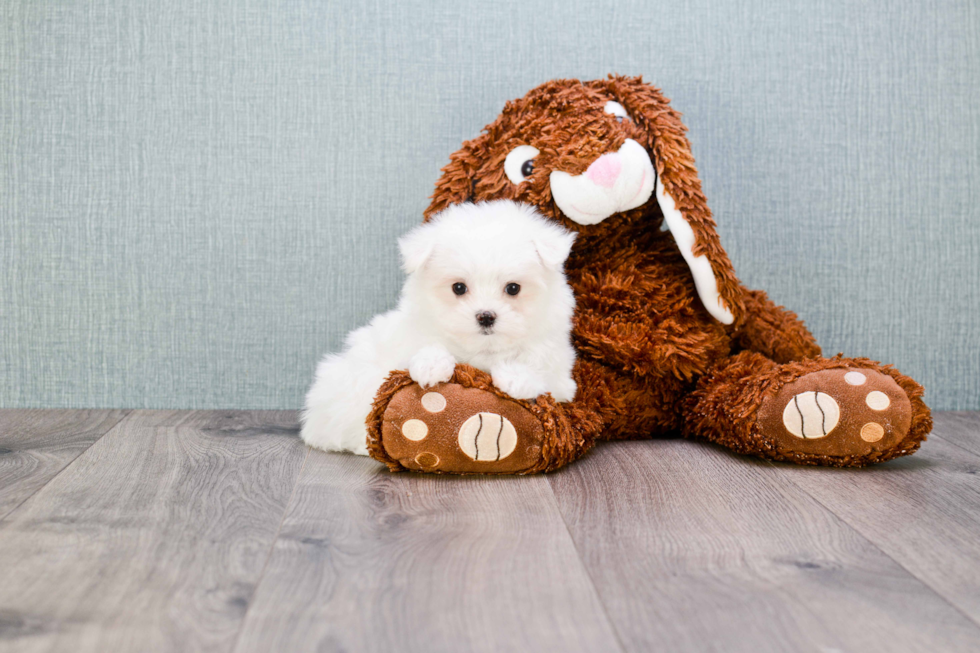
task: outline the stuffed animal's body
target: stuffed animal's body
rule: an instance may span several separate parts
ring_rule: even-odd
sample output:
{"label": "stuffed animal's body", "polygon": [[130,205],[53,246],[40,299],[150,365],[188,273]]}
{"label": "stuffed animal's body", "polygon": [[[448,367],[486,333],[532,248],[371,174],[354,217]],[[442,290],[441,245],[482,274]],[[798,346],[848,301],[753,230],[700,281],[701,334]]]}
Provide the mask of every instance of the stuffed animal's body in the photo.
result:
{"label": "stuffed animal's body", "polygon": [[[380,389],[368,424],[370,453],[391,468],[435,472],[523,473],[552,470],[578,457],[600,439],[645,438],[675,434],[717,442],[741,453],[806,464],[861,466],[914,452],[932,426],[919,384],[890,367],[865,359],[823,358],[812,336],[794,314],[774,305],[762,291],[749,291],[740,284],[716,234],[680,118],[658,91],[638,78],[613,77],[598,81],[556,80],[505,106],[500,117],[454,155],[439,181],[427,217],[454,203],[504,198],[526,202],[579,235],[565,270],[578,302],[573,337],[578,356],[574,375],[579,389],[574,402],[561,406],[546,395],[533,401],[514,401],[477,370],[460,365],[450,382],[436,387],[452,410],[435,414],[420,405],[420,390],[405,373],[394,372]],[[472,417],[492,415],[515,426],[519,443],[510,457],[493,461],[466,460],[458,455]],[[401,429],[408,420],[425,421],[430,436],[407,446]]]}

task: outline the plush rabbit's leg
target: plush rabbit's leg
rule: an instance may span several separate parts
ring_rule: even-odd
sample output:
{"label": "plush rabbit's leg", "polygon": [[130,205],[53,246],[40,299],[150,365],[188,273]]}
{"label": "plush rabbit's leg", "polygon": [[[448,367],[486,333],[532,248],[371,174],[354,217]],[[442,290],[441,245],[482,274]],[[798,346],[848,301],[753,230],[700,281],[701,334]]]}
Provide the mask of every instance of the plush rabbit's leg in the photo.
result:
{"label": "plush rabbit's leg", "polygon": [[821,350],[815,339],[802,322],[795,314],[771,301],[764,291],[744,290],[743,295],[745,310],[745,319],[736,332],[734,339],[739,348],[760,353],[772,360],[781,363],[817,358],[821,355]]}
{"label": "plush rabbit's leg", "polygon": [[835,358],[818,358],[783,364],[779,364],[755,352],[744,352],[725,361],[700,380],[695,391],[685,402],[685,436],[713,441],[737,452],[785,462],[857,468],[915,452],[931,428],[930,411],[921,398],[922,387],[893,368],[867,359]]}
{"label": "plush rabbit's leg", "polygon": [[494,387],[490,375],[460,363],[449,382],[423,389],[404,372],[393,372],[379,390],[368,423],[368,449],[371,456],[387,465],[393,471],[408,470],[433,473],[523,474],[552,471],[580,457],[593,445],[602,421],[586,402],[559,404],[547,394],[532,400],[514,400]]}

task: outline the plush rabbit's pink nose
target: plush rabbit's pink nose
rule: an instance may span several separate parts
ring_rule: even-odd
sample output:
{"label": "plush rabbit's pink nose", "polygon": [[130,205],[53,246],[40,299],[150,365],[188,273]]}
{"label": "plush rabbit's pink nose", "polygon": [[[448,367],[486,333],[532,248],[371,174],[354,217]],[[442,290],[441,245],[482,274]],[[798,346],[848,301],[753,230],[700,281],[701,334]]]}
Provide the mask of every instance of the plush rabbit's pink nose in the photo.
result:
{"label": "plush rabbit's pink nose", "polygon": [[621,171],[622,165],[618,154],[614,153],[609,153],[601,156],[590,165],[585,174],[594,183],[600,186],[608,188],[613,186]]}

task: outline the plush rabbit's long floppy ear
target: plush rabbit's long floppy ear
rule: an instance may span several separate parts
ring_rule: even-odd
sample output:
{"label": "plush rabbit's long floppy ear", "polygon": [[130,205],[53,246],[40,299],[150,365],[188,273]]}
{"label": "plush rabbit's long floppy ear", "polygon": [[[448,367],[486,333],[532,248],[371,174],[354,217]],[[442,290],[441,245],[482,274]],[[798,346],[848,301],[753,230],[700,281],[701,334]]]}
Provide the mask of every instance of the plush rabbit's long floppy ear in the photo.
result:
{"label": "plush rabbit's long floppy ear", "polygon": [[699,296],[710,314],[724,324],[733,324],[743,312],[742,293],[730,259],[721,244],[712,215],[701,187],[690,146],[680,114],[672,109],[668,101],[658,90],[637,77],[610,76],[608,80],[597,82],[616,98],[648,136],[644,145],[653,155],[655,168],[658,176],[655,193],[666,222],[691,270]]}

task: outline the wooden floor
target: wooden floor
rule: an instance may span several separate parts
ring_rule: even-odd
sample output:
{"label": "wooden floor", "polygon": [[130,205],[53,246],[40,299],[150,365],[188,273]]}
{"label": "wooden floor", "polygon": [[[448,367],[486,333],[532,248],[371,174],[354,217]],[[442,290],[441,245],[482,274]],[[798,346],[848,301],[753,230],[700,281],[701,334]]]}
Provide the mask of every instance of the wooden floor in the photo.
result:
{"label": "wooden floor", "polygon": [[602,444],[585,459],[550,477],[442,477],[389,473],[371,459],[308,450],[298,439],[294,412],[80,411],[0,411],[0,651],[620,651],[980,651],[980,413],[938,414],[934,433],[918,455],[864,470],[799,468],[738,457],[716,447],[682,440]]}

